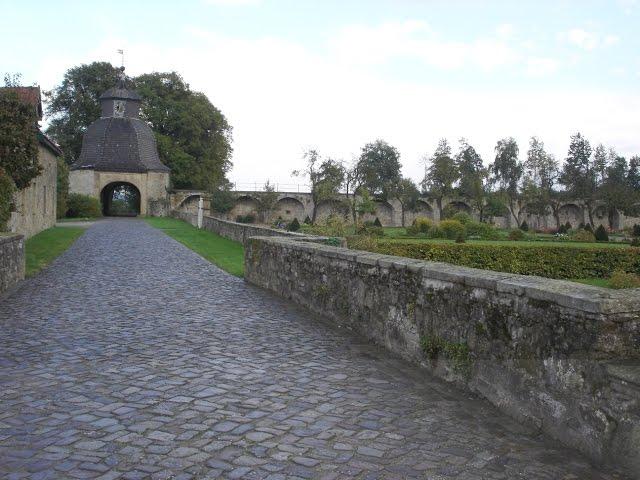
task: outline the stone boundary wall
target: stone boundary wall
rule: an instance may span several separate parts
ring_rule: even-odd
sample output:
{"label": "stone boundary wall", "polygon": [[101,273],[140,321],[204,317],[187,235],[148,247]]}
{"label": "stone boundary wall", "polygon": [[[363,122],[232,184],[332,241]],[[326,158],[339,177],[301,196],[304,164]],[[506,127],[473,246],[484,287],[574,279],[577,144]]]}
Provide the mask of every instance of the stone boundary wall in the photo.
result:
{"label": "stone boundary wall", "polygon": [[[203,229],[213,232],[225,238],[245,244],[249,238],[257,236],[268,236],[293,237],[301,240],[309,237],[303,234],[249,224],[245,224],[221,219],[215,217],[204,215],[202,225]],[[197,227],[197,214],[173,210],[170,215],[174,218],[180,219]],[[325,237],[318,237],[318,239],[325,239]]]}
{"label": "stone boundary wall", "polygon": [[24,235],[12,235],[6,236],[0,235],[0,294],[12,287],[25,278],[25,272]]}
{"label": "stone boundary wall", "polygon": [[351,329],[409,361],[422,365],[437,376],[483,396],[500,409],[520,421],[543,431],[566,445],[584,452],[595,461],[625,467],[640,476],[640,289],[616,291],[564,281],[494,272],[314,244],[286,237],[256,237],[245,244],[245,277],[248,282],[270,290],[329,319],[340,326]]}

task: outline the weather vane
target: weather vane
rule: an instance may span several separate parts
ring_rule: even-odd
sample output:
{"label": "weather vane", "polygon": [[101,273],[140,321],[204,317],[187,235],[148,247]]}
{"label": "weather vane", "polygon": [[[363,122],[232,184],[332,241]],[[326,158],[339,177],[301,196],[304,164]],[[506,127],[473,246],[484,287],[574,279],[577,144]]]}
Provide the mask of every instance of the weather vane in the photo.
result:
{"label": "weather vane", "polygon": [[124,51],[123,49],[119,49],[118,48],[117,53],[121,55],[121,67],[124,67]]}

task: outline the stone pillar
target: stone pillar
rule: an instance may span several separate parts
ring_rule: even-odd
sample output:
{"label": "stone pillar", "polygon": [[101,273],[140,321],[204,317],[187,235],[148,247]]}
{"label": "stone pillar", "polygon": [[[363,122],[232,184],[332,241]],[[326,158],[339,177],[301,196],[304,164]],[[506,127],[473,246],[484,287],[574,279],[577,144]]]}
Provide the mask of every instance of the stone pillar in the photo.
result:
{"label": "stone pillar", "polygon": [[199,198],[198,207],[197,222],[197,226],[200,230],[201,229],[203,224],[203,217],[204,201],[202,196],[200,196]]}

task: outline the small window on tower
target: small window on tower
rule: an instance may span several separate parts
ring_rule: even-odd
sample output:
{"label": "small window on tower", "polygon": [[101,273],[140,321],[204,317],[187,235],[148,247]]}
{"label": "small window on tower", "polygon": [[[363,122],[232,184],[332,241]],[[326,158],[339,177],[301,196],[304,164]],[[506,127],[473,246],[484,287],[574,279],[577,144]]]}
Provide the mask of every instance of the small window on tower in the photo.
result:
{"label": "small window on tower", "polygon": [[114,102],[114,116],[117,117],[122,117],[124,116],[125,106],[125,102],[123,101],[117,100],[115,101]]}

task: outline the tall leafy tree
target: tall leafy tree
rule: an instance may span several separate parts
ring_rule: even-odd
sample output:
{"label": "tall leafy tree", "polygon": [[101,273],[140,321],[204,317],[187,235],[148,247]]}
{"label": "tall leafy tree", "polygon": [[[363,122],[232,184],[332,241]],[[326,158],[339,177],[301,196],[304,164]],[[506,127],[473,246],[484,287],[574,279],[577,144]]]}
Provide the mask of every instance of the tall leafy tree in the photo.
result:
{"label": "tall leafy tree", "polygon": [[225,117],[202,93],[193,91],[177,72],[146,74],[139,76],[134,79],[137,92],[143,97],[142,110],[142,118],[148,122],[156,134],[161,160],[172,169],[172,182],[178,188],[194,188],[212,190],[225,181],[225,174],[231,168],[232,140],[232,130]]}
{"label": "tall leafy tree", "polygon": [[617,156],[607,167],[605,179],[599,189],[599,199],[604,202],[607,211],[609,227],[614,229],[615,225],[615,219],[619,211],[625,213],[633,209],[636,196],[628,179],[628,165],[626,159],[621,156]]}
{"label": "tall leafy tree", "polygon": [[392,193],[395,198],[397,198],[401,206],[401,223],[404,228],[405,224],[405,217],[406,211],[413,210],[417,206],[417,202],[420,197],[420,192],[414,181],[408,178],[403,178],[392,188]]}
{"label": "tall leafy tree", "polygon": [[459,171],[452,155],[451,147],[446,139],[441,139],[433,155],[428,161],[428,165],[423,183],[423,189],[431,197],[435,199],[439,212],[439,217],[443,218],[443,199],[453,195],[455,192],[454,184],[459,180]]}
{"label": "tall leafy tree", "polygon": [[628,181],[631,188],[636,192],[636,196],[640,195],[640,156],[634,156],[629,160]]}
{"label": "tall leafy tree", "polygon": [[256,194],[258,201],[258,213],[260,217],[259,221],[266,223],[268,222],[269,213],[273,210],[278,200],[278,192],[275,191],[275,187],[267,180],[263,188],[263,191]]}
{"label": "tall leafy tree", "polygon": [[101,111],[99,100],[100,95],[115,85],[118,77],[119,70],[107,62],[95,62],[70,68],[65,74],[61,83],[52,90],[44,93],[47,103],[47,113],[50,118],[46,133],[58,143],[65,154],[65,158],[68,163],[73,163],[79,156],[81,151],[83,134],[91,123],[100,117]]}
{"label": "tall leafy tree", "polygon": [[[597,185],[602,185],[606,177],[608,164],[611,157],[602,143],[599,143],[593,151],[593,164],[594,180]],[[614,155],[612,159],[615,159],[615,155]]]}
{"label": "tall leafy tree", "polygon": [[[230,167],[232,130],[225,117],[202,93],[192,91],[187,83],[175,72],[145,74],[128,80],[143,98],[141,116],[154,130],[161,160],[172,169],[172,181],[175,187],[204,189],[213,191],[225,182],[225,175]],[[89,125],[100,116],[99,96],[117,83],[118,69],[105,62],[95,62],[90,64],[73,67],[67,71],[60,85],[45,94],[48,100],[47,112],[51,119],[47,133],[58,142],[63,150],[67,161],[72,164],[80,154],[83,135]]]}
{"label": "tall leafy tree", "polygon": [[341,162],[328,158],[322,158],[317,150],[311,149],[304,153],[304,158],[306,165],[304,169],[294,171],[292,175],[307,177],[311,184],[311,194],[313,202],[312,223],[315,223],[317,216],[317,208],[320,203],[324,201],[338,199],[340,189],[344,182],[345,178],[345,169]]}
{"label": "tall leafy tree", "polygon": [[397,149],[386,142],[379,139],[374,142],[366,144],[362,149],[358,162],[358,170],[362,178],[362,186],[375,196],[382,199],[386,199],[389,195],[390,190],[400,181],[401,177],[400,171],[401,167],[400,160],[400,155]]}
{"label": "tall leafy tree", "polygon": [[572,136],[567,156],[559,179],[560,183],[564,186],[570,196],[576,199],[580,199],[584,201],[588,211],[589,221],[593,226],[593,212],[595,205],[597,190],[597,184],[596,177],[591,158],[592,150],[588,140],[583,137],[579,132]]}
{"label": "tall leafy tree", "polygon": [[479,212],[480,217],[480,221],[484,221],[486,201],[490,188],[488,180],[488,170],[484,165],[481,157],[474,148],[464,139],[460,139],[460,148],[455,160],[456,165],[459,175],[458,187],[457,188],[459,195],[469,200],[475,210]]}
{"label": "tall leafy tree", "polygon": [[538,137],[531,137],[527,157],[524,162],[522,194],[523,200],[526,204],[528,212],[540,216],[544,216],[551,212],[556,222],[556,228],[560,228],[559,211],[562,200],[554,188],[558,175],[558,164],[555,158],[545,150],[544,144]]}
{"label": "tall leafy tree", "polygon": [[520,225],[520,185],[524,170],[523,164],[519,160],[519,148],[514,138],[510,137],[498,141],[495,150],[496,154],[494,162],[491,167],[491,173],[500,193],[505,198],[505,203],[517,225]]}

